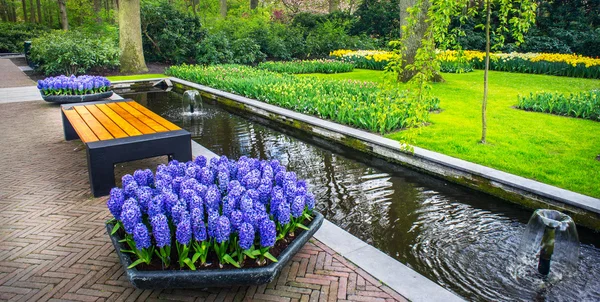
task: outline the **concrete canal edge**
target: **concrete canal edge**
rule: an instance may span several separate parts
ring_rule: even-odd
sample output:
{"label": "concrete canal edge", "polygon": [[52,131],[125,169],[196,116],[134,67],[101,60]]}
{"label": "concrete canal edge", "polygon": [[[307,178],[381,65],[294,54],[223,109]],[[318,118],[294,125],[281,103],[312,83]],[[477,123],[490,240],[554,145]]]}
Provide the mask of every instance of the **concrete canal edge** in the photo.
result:
{"label": "concrete canal edge", "polygon": [[487,193],[531,209],[545,208],[559,210],[573,217],[577,224],[579,224],[600,232],[600,199],[595,198],[508,173],[414,146],[414,153],[405,152],[399,142],[368,132],[303,114],[255,100],[176,78],[169,78],[175,89],[195,89],[200,91],[203,96],[213,99],[233,111],[249,114],[293,128],[301,130],[311,135],[323,138],[368,154],[373,155],[464,186]]}

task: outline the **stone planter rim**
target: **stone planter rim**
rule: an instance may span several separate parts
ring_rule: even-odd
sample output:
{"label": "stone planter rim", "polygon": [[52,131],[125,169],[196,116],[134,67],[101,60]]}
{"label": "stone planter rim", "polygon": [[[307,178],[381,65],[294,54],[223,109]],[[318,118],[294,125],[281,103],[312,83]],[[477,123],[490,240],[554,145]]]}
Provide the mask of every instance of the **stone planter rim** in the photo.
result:
{"label": "stone planter rim", "polygon": [[314,217],[308,226],[309,230],[303,232],[279,254],[277,263],[271,263],[262,267],[258,267],[234,269],[186,270],[168,270],[140,271],[135,268],[130,269],[126,268],[133,262],[128,254],[120,252],[120,249],[124,247],[123,244],[118,242],[121,238],[116,235],[110,235],[113,225],[106,223],[107,232],[111,240],[128,279],[133,286],[139,289],[191,288],[199,288],[254,285],[266,284],[274,280],[276,276],[283,268],[314,234],[322,224],[324,219],[323,215],[316,211],[313,211]]}
{"label": "stone planter rim", "polygon": [[113,95],[113,91],[112,90],[108,91],[94,94],[76,95],[53,95],[47,96],[43,95],[41,91],[42,97],[46,102],[56,103],[60,104],[71,103],[85,102],[94,101],[102,99],[109,98]]}

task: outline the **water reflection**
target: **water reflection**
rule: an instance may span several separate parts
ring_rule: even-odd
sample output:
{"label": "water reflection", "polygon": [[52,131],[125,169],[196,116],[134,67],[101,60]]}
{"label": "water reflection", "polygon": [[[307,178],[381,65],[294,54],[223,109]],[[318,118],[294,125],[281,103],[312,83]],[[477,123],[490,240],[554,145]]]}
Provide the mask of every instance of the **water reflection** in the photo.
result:
{"label": "water reflection", "polygon": [[594,247],[600,244],[599,236],[587,230],[581,230],[581,263],[576,276],[553,287],[531,288],[513,278],[507,268],[512,262],[521,233],[532,211],[505,202],[384,161],[367,157],[313,137],[294,138],[284,128],[277,131],[232,114],[214,105],[205,104],[202,115],[193,117],[181,115],[181,95],[173,93],[153,93],[142,95],[130,95],[154,111],[192,132],[193,139],[218,154],[224,154],[231,158],[238,158],[242,155],[279,160],[307,181],[318,199],[317,208],[332,222],[445,287],[470,300],[521,301],[567,301],[575,299],[581,301],[600,301],[600,251]]}

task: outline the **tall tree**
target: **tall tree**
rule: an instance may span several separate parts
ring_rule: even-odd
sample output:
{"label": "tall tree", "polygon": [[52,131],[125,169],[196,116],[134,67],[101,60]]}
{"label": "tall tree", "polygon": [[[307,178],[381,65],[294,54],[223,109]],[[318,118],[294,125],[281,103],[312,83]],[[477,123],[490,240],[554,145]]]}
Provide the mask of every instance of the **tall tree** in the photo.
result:
{"label": "tall tree", "polygon": [[59,5],[60,17],[60,21],[62,29],[66,31],[67,30],[69,29],[68,19],[67,15],[66,4],[66,0],[58,0]]}
{"label": "tall tree", "polygon": [[37,20],[39,24],[43,23],[42,15],[41,0],[36,0],[37,16],[38,20]]}
{"label": "tall tree", "polygon": [[0,14],[1,20],[5,22],[9,21],[9,15],[8,6],[6,0],[1,0],[0,3]]}
{"label": "tall tree", "polygon": [[101,0],[93,0],[93,7],[95,16],[95,20],[97,24],[101,24],[102,22],[102,14],[101,16],[102,5]]}
{"label": "tall tree", "polygon": [[220,6],[220,14],[222,18],[226,18],[227,14],[227,0],[219,0]]}
{"label": "tall tree", "polygon": [[119,7],[118,15],[119,23],[119,43],[121,52],[120,61],[120,70],[124,73],[138,73],[148,71],[145,61],[143,50],[141,31],[140,0],[119,0]]}
{"label": "tall tree", "polygon": [[27,23],[28,18],[27,17],[27,13],[26,0],[21,0],[22,4],[23,14],[25,23],[26,21]]}
{"label": "tall tree", "polygon": [[28,20],[32,23],[34,23],[36,22],[36,18],[35,16],[36,12],[35,11],[34,0],[29,0],[30,12],[29,17],[30,15],[30,20]]}

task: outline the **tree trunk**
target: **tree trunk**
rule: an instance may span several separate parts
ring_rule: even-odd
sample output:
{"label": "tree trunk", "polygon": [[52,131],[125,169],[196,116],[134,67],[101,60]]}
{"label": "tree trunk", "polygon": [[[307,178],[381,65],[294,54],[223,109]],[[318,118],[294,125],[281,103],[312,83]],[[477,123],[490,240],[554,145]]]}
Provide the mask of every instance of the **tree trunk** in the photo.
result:
{"label": "tree trunk", "polygon": [[196,5],[196,0],[191,0],[191,5],[194,16],[197,16]]}
{"label": "tree trunk", "polygon": [[24,22],[27,22],[28,18],[27,17],[27,13],[26,0],[21,0],[22,4],[24,20]]}
{"label": "tree trunk", "polygon": [[2,0],[0,3],[0,17],[3,22],[5,22],[9,21],[9,14],[7,2],[4,0]]}
{"label": "tree trunk", "polygon": [[143,50],[141,31],[140,8],[140,0],[120,0],[119,3],[118,19],[119,25],[119,43],[121,52],[120,63],[120,71],[123,73],[140,73],[148,71],[145,61]]}
{"label": "tree trunk", "polygon": [[16,7],[15,3],[12,1],[10,1],[10,18],[11,22],[17,22],[17,18]]}
{"label": "tree trunk", "polygon": [[60,13],[60,22],[63,30],[67,31],[69,27],[68,22],[67,12],[66,7],[66,0],[58,0]]}
{"label": "tree trunk", "polygon": [[258,0],[250,0],[250,9],[256,9],[258,6]]}
{"label": "tree trunk", "polygon": [[490,0],[486,0],[486,6],[487,13],[485,31],[486,29],[486,55],[485,59],[484,80],[484,91],[482,103],[482,132],[481,143],[484,144],[486,143],[487,121],[486,112],[488,92],[488,75],[489,71],[490,51],[490,29],[491,7]]}
{"label": "tree trunk", "polygon": [[38,22],[39,24],[43,23],[42,15],[41,0],[36,0],[36,4],[37,12]]}
{"label": "tree trunk", "polygon": [[93,0],[93,7],[95,15],[95,20],[97,24],[101,24],[102,22],[102,17],[101,13],[102,5],[101,0]]}
{"label": "tree trunk", "polygon": [[32,23],[36,23],[36,13],[35,11],[34,0],[29,0],[30,10],[30,15],[29,13],[30,18],[30,22]]}
{"label": "tree trunk", "polygon": [[331,13],[332,13],[339,10],[339,6],[340,0],[328,0],[328,12]]}
{"label": "tree trunk", "polygon": [[220,4],[220,14],[222,18],[226,18],[227,14],[227,0],[219,0]]}
{"label": "tree trunk", "polygon": [[[420,11],[417,17],[418,19],[415,23],[414,27],[410,29],[410,35],[402,38],[405,48],[402,54],[402,71],[398,75],[398,81],[405,83],[414,77],[414,75],[418,73],[418,70],[407,69],[406,66],[414,64],[416,55],[418,50],[421,46],[429,25],[427,21],[427,13],[431,5],[429,0],[423,0],[421,4]],[[401,27],[407,25],[407,20],[409,16],[407,9],[415,5],[416,5],[416,0],[405,0],[407,1],[400,0],[400,23]],[[435,82],[440,82],[444,81],[439,73],[435,73],[432,80]]]}

